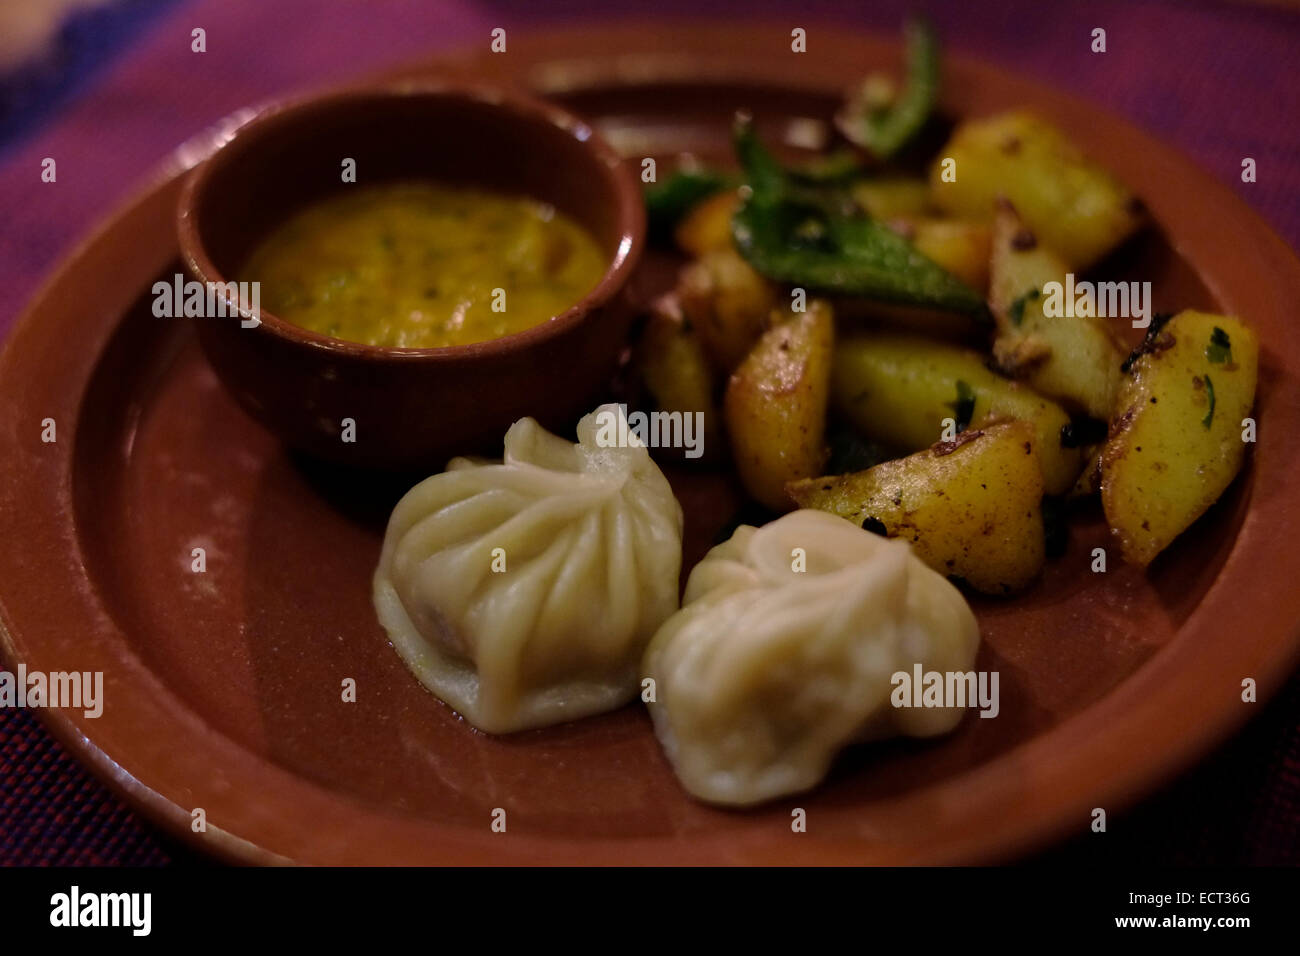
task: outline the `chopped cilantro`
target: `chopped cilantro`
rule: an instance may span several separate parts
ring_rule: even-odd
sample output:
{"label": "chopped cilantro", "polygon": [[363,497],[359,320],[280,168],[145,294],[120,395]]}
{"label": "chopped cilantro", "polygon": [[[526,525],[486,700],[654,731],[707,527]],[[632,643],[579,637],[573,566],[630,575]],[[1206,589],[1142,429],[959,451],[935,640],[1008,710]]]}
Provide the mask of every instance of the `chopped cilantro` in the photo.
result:
{"label": "chopped cilantro", "polygon": [[1215,391],[1210,377],[1207,373],[1204,378],[1209,400],[1209,408],[1207,414],[1202,420],[1203,426],[1208,430],[1211,426],[1215,410],[1216,402]]}
{"label": "chopped cilantro", "polygon": [[1221,328],[1216,326],[1213,330],[1210,341],[1205,351],[1206,357],[1211,363],[1224,364],[1232,362],[1231,345],[1229,337]]}
{"label": "chopped cilantro", "polygon": [[1041,291],[1035,288],[1030,290],[1014,300],[1009,307],[1008,312],[1009,317],[1014,325],[1020,326],[1023,320],[1024,309],[1029,301],[1035,300],[1041,297]]}

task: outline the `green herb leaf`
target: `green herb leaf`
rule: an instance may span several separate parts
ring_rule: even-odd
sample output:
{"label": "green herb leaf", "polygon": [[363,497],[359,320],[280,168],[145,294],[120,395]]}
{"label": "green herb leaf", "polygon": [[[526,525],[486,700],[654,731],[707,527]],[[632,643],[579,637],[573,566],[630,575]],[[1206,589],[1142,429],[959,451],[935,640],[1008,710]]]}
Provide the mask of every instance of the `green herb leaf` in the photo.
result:
{"label": "green herb leaf", "polygon": [[1203,425],[1207,430],[1211,427],[1215,411],[1216,403],[1216,397],[1212,381],[1209,375],[1205,374],[1204,380],[1208,395],[1209,403],[1209,408],[1206,415],[1202,420]]}
{"label": "green herb leaf", "polygon": [[975,394],[970,385],[963,380],[958,380],[956,384],[957,388],[957,397],[954,402],[948,403],[947,407],[953,409],[957,433],[963,432],[969,425],[973,415],[976,398]]}
{"label": "green herb leaf", "polygon": [[1230,363],[1232,359],[1230,338],[1224,330],[1216,326],[1213,330],[1209,344],[1205,351],[1206,357],[1211,363],[1220,364]]}
{"label": "green herb leaf", "polygon": [[920,306],[984,317],[988,312],[980,295],[920,253],[914,246],[887,226],[867,217],[840,184],[808,183],[788,174],[759,140],[748,117],[740,117],[735,128],[735,148],[748,185],[732,224],[736,248],[755,270],[769,279],[832,294],[859,296],[883,302]]}
{"label": "green herb leaf", "polygon": [[1028,302],[1035,300],[1041,297],[1041,291],[1035,288],[1016,298],[1011,304],[1008,309],[1008,316],[1015,326],[1020,326],[1023,321],[1024,310]]}

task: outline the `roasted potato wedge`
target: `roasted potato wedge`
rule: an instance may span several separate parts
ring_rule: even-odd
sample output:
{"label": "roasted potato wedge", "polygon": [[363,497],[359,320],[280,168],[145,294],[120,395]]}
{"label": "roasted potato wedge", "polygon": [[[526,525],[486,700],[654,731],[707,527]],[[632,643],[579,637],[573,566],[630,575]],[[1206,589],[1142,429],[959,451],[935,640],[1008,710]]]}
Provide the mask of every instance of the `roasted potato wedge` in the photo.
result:
{"label": "roasted potato wedge", "polygon": [[752,269],[737,252],[729,248],[710,252],[683,268],[677,288],[684,315],[697,331],[715,370],[726,376],[742,361],[768,326],[771,311],[777,303],[778,294],[775,286]]}
{"label": "roasted potato wedge", "polygon": [[1118,407],[1100,460],[1101,496],[1106,518],[1126,560],[1144,567],[1211,506],[1235,477],[1244,460],[1243,423],[1253,405],[1257,378],[1258,342],[1254,332],[1235,318],[1188,310],[1177,315],[1161,326],[1153,325],[1120,386]]}
{"label": "roasted potato wedge", "polygon": [[1003,378],[987,368],[984,357],[976,352],[914,336],[887,333],[855,335],[841,340],[835,352],[832,376],[832,399],[837,410],[867,437],[905,452],[920,450],[943,438],[944,419],[951,419],[957,427],[979,428],[993,419],[1021,419],[1033,423],[1037,434],[1037,456],[1042,466],[1046,493],[1060,495],[1072,487],[1083,465],[1081,449],[1062,446],[1062,431],[1070,416],[1056,403],[1037,394],[1028,386]]}
{"label": "roasted potato wedge", "polygon": [[791,315],[765,333],[729,380],[724,399],[724,414],[735,465],[744,487],[755,500],[776,511],[790,510],[791,503],[785,492],[786,482],[819,474],[827,456],[825,436],[833,337],[833,321],[830,307],[823,301],[814,299],[807,302],[807,311]]}
{"label": "roasted potato wedge", "polygon": [[734,189],[717,194],[697,204],[676,227],[675,240],[680,249],[693,257],[698,258],[710,252],[733,248],[731,221],[739,201]]}
{"label": "roasted potato wedge", "polygon": [[[698,335],[692,325],[685,319],[676,296],[671,293],[655,301],[634,351],[634,368],[647,397],[654,405],[656,410],[686,414],[701,413],[703,417],[703,444],[701,460],[717,459],[720,450],[718,432],[720,415],[714,401],[714,377]],[[665,454],[670,449],[656,449],[657,454]]]}
{"label": "roasted potato wedge", "polygon": [[990,594],[1008,594],[1022,589],[1037,577],[1046,558],[1042,508],[1043,482],[1036,446],[1039,438],[1031,422],[1009,421],[965,431],[953,441],[854,474],[790,482],[786,491],[800,507],[830,511],[866,528],[910,541],[918,557],[941,574],[963,578],[972,588]]}
{"label": "roasted potato wedge", "polygon": [[[958,218],[987,221],[993,216],[995,200],[1004,197],[1012,202],[1037,236],[1063,257],[1070,268],[1079,271],[1094,263],[1142,225],[1143,215],[1135,196],[1102,167],[1088,159],[1057,128],[1030,113],[1015,111],[963,122],[938,155],[930,171],[931,198],[936,207]],[[955,161],[953,181],[944,182],[945,160]]]}
{"label": "roasted potato wedge", "polygon": [[998,329],[993,351],[1001,370],[1012,377],[1024,379],[1042,394],[1059,401],[1068,408],[1106,422],[1113,411],[1124,355],[1114,339],[1108,320],[1092,316],[1047,316],[1044,311],[1044,288],[1051,282],[1063,283],[1070,267],[1054,252],[1044,245],[1009,204],[1001,204],[994,222],[989,299]]}

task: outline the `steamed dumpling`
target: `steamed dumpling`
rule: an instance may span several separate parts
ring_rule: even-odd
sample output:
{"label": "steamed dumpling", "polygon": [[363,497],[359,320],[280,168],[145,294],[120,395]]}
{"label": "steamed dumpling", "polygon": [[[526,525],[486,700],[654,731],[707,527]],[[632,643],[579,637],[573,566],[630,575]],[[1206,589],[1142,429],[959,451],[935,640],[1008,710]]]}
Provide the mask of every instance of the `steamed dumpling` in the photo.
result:
{"label": "steamed dumpling", "polygon": [[712,549],[690,575],[682,607],[655,635],[644,658],[644,673],[655,681],[655,702],[648,704],[658,736],[685,789],[705,801],[729,805],[747,805],[812,788],[823,778],[837,752],[854,741],[899,735],[924,737],[948,732],[963,716],[959,708],[896,708],[891,705],[892,675],[920,663],[925,671],[969,671],[980,641],[976,620],[959,591],[915,556],[907,543],[880,537],[826,512],[801,509],[761,528],[741,526],[728,541]]}
{"label": "steamed dumpling", "polygon": [[[639,692],[639,663],[650,636],[677,609],[683,517],[669,484],[644,447],[626,427],[603,428],[623,412],[618,405],[606,405],[580,421],[576,446],[546,431],[529,417],[516,422],[506,433],[502,463],[460,458],[404,495],[391,516],[373,584],[377,614],[400,655],[422,683],[481,730],[499,734],[558,723],[617,708]],[[609,433],[627,436],[628,447],[602,447],[601,440]]]}

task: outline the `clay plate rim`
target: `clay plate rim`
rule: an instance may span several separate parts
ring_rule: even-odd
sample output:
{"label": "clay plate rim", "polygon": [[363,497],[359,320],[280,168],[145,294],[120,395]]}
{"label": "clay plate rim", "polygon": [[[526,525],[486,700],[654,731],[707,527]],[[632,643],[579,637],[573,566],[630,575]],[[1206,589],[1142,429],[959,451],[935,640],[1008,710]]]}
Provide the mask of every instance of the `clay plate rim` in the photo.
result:
{"label": "clay plate rim", "polygon": [[[1060,725],[978,767],[936,785],[873,804],[874,833],[855,828],[851,807],[827,810],[821,825],[796,839],[764,832],[648,839],[545,839],[516,833],[507,842],[380,811],[301,779],[212,732],[134,656],[88,579],[70,523],[76,422],[83,388],[117,320],[147,280],[176,256],[171,218],[181,173],[220,139],[218,128],[178,148],[145,190],[116,211],[56,269],[21,316],[0,356],[0,517],[4,539],[25,545],[0,551],[0,645],[11,668],[105,670],[105,694],[118,702],[95,722],[58,710],[37,711],[58,739],[137,808],[178,837],[231,860],[261,863],[857,863],[944,863],[1002,859],[1086,825],[1092,805],[1120,809],[1219,743],[1251,714],[1221,673],[1255,676],[1262,700],[1277,690],[1300,656],[1300,605],[1286,584],[1300,573],[1300,555],[1287,548],[1300,531],[1300,514],[1287,496],[1297,452],[1286,440],[1264,441],[1254,449],[1250,507],[1216,581],[1174,639],[1107,696]],[[1086,103],[964,57],[948,54],[948,106],[961,115],[977,93],[1004,105],[1029,105],[1063,120],[1090,152],[1104,147],[1109,164],[1137,190],[1221,305],[1253,318],[1265,342],[1261,427],[1281,436],[1300,425],[1300,344],[1287,333],[1287,304],[1300,300],[1300,261],[1252,210],[1193,164],[1130,125]],[[836,89],[856,77],[864,64],[899,62],[895,40],[829,29],[816,32],[821,53],[796,67],[758,53],[788,28],[680,21],[512,36],[511,57],[451,56],[444,64],[507,76],[550,93],[601,83],[636,84],[662,78],[779,82],[806,89]],[[926,820],[929,839],[911,844],[888,843],[890,820]],[[35,422],[50,415],[60,421],[60,441],[42,447]],[[189,807],[199,804],[209,812],[207,837],[191,833]],[[622,50],[621,56],[592,57],[591,50]]]}

